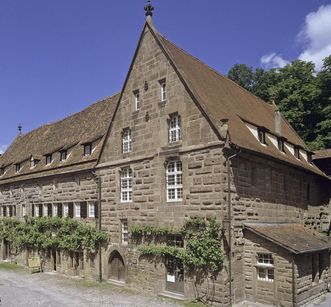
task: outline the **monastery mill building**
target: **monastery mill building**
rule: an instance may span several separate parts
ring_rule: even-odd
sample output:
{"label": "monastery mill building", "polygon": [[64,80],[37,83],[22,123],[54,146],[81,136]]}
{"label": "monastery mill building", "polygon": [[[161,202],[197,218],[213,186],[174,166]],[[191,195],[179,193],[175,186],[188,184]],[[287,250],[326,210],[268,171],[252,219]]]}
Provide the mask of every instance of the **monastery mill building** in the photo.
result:
{"label": "monastery mill building", "polygon": [[[161,258],[157,262],[141,257],[136,243],[131,239],[130,228],[134,225],[153,225],[179,229],[188,217],[216,218],[224,227],[224,264],[213,283],[214,290],[211,300],[215,305],[226,306],[245,300],[284,306],[298,306],[330,290],[330,256],[328,238],[330,231],[330,178],[312,162],[312,153],[280,113],[275,105],[264,102],[175,45],[159,33],[152,22],[152,8],[150,4],[146,8],[146,20],[121,92],[93,104],[87,108],[60,121],[42,126],[25,134],[20,133],[0,158],[0,212],[3,217],[22,217],[57,216],[82,220],[93,224],[109,234],[109,241],[92,260],[84,251],[66,253],[59,250],[50,250],[43,270],[55,270],[61,273],[84,276],[131,287],[144,291],[188,300],[196,298],[196,292],[191,278],[179,260],[169,256]],[[4,260],[14,260],[26,265],[27,257],[26,252],[17,255],[12,252],[8,242],[2,241],[0,257]],[[177,236],[177,244],[186,244]]]}

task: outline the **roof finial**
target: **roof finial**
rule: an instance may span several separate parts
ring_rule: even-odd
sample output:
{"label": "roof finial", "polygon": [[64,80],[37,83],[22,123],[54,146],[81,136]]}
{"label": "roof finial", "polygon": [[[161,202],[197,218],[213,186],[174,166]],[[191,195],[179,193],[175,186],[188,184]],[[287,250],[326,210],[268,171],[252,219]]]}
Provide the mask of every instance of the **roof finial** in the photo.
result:
{"label": "roof finial", "polygon": [[145,15],[147,16],[151,16],[151,17],[153,16],[153,12],[154,8],[151,3],[151,0],[148,0],[148,2],[146,6],[144,7],[145,13],[146,11]]}
{"label": "roof finial", "polygon": [[20,135],[22,134],[22,126],[20,123],[18,126],[18,130]]}

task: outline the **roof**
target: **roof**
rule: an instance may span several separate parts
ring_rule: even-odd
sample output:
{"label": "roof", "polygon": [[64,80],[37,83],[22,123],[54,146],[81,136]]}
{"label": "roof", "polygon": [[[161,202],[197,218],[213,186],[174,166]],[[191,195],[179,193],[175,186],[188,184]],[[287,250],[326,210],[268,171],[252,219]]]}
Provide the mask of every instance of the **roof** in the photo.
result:
{"label": "roof", "polygon": [[[219,73],[185,51],[178,47],[160,34],[156,30],[151,22],[147,22],[147,24],[170,60],[194,98],[198,103],[215,127],[220,127],[220,119],[228,119],[230,137],[232,143],[237,145],[242,148],[263,154],[286,162],[309,171],[325,177],[325,175],[314,165],[308,162],[304,159],[298,159],[285,148],[286,154],[279,151],[272,143],[267,141],[267,146],[261,145],[247,127],[245,122],[252,123],[260,127],[263,127],[272,134],[277,136],[275,129],[275,115],[276,107],[263,101],[246,90],[231,80]],[[282,116],[281,123],[282,137],[290,143],[300,147],[310,152],[303,141]]]}
{"label": "roof", "polygon": [[[65,168],[65,171],[74,170],[81,170],[91,168],[100,154],[101,142],[109,124],[109,119],[112,117],[119,95],[118,93],[93,104],[81,111],[54,123],[44,125],[23,135],[18,135],[11,145],[0,158],[0,166],[6,168],[5,174],[0,177],[0,184],[11,180],[28,179],[38,176],[50,175],[59,173],[59,169]],[[92,142],[94,149],[91,155],[87,156],[83,156],[83,145]],[[66,161],[60,161],[58,151],[68,149],[68,157]],[[53,153],[53,162],[49,165],[45,165],[45,155]],[[30,168],[30,161],[31,157],[39,161],[36,167]],[[23,163],[22,170],[15,174],[15,169],[14,164]],[[77,164],[81,165],[77,168]]]}
{"label": "roof", "polygon": [[298,224],[286,223],[245,223],[244,225],[245,229],[249,230],[263,238],[276,244],[291,252],[296,254],[300,254],[318,251],[325,250],[329,248],[329,244],[327,239],[322,237],[316,232],[308,229],[303,226]]}
{"label": "roof", "polygon": [[331,158],[331,148],[327,149],[325,149],[316,151],[314,156],[314,160],[324,159]]}

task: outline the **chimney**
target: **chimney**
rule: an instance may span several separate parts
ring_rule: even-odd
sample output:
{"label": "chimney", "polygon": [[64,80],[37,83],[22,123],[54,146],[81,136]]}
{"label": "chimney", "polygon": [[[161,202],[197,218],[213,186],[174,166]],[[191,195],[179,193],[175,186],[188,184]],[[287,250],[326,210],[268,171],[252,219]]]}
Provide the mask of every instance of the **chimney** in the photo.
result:
{"label": "chimney", "polygon": [[279,135],[281,136],[282,134],[281,128],[282,124],[282,117],[280,112],[277,106],[273,100],[272,102],[275,108],[275,132]]}

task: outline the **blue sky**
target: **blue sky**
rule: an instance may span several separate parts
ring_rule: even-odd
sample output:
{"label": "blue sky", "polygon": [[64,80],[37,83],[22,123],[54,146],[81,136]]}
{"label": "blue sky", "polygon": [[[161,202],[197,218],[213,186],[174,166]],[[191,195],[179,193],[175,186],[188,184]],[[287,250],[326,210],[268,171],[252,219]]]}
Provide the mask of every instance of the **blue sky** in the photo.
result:
{"label": "blue sky", "polygon": [[[95,101],[120,91],[138,40],[145,18],[143,10],[146,0],[1,0],[0,7],[0,151],[10,144],[17,134],[17,123],[23,124],[23,133],[31,130],[43,124],[55,121],[82,109]],[[299,58],[314,61],[319,68],[322,58],[331,51],[331,1],[313,0],[182,0],[153,0],[155,8],[153,19],[158,30],[173,42],[224,74],[236,63],[244,63],[254,67],[273,67],[285,65],[289,61]]]}

